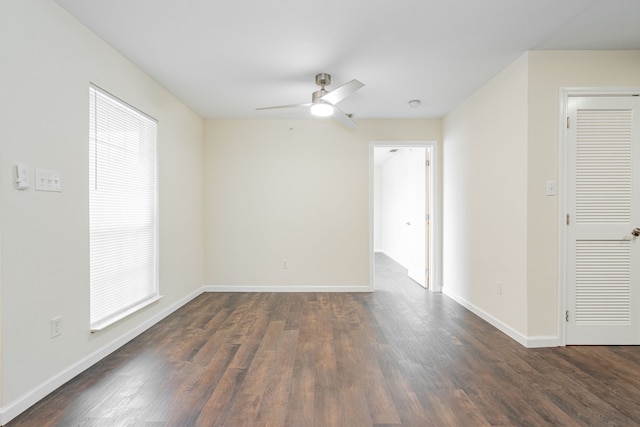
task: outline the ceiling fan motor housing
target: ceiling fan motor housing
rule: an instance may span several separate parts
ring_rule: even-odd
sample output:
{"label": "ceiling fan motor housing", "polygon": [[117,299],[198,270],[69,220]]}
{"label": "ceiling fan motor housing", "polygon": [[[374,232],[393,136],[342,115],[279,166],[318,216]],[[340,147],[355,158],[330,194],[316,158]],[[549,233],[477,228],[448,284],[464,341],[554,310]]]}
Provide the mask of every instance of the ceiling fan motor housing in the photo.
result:
{"label": "ceiling fan motor housing", "polygon": [[331,75],[327,73],[320,73],[315,76],[315,80],[316,84],[322,87],[326,86],[331,84]]}

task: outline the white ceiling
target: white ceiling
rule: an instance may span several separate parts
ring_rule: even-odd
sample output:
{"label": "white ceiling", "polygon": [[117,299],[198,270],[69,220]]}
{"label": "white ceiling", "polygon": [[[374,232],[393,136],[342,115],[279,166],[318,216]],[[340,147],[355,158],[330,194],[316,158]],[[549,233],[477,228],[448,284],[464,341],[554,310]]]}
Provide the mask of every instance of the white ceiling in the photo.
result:
{"label": "white ceiling", "polygon": [[[330,90],[355,78],[367,85],[339,104],[342,109],[358,118],[436,118],[444,115],[527,50],[542,49],[640,49],[640,0],[290,0],[236,0],[232,1],[196,0],[54,0],[204,118],[304,118],[309,111],[296,109],[256,111],[256,107],[311,102],[315,73],[328,72],[334,78]],[[422,99],[421,108],[409,108],[407,102],[412,99]]]}

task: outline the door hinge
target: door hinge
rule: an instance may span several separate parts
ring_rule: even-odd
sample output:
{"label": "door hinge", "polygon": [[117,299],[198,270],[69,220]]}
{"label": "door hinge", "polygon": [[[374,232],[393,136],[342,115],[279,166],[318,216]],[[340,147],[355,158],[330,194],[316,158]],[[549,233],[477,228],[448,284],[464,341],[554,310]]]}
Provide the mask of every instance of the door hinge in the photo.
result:
{"label": "door hinge", "polygon": [[566,215],[566,225],[570,225],[570,215],[568,212]]}
{"label": "door hinge", "polygon": [[567,121],[566,125],[567,129],[570,129],[570,116],[567,116]]}
{"label": "door hinge", "polygon": [[569,322],[569,310],[566,310],[565,317],[566,322]]}
{"label": "door hinge", "polygon": [[426,161],[426,166],[429,167],[430,165],[430,161],[428,158]]}

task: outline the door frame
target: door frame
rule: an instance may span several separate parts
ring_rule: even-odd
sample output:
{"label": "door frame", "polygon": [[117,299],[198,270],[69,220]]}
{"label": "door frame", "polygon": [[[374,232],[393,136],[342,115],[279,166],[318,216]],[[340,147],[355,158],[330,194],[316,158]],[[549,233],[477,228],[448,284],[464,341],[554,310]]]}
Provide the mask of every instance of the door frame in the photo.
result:
{"label": "door frame", "polygon": [[405,148],[424,147],[430,150],[431,156],[430,161],[429,176],[431,199],[430,213],[431,229],[431,235],[429,241],[430,271],[429,292],[442,292],[441,269],[441,246],[440,201],[439,156],[437,141],[421,140],[414,141],[406,140],[371,140],[369,144],[369,270],[369,287],[371,291],[375,291],[374,227],[374,172],[375,168],[374,161],[374,149],[380,147],[390,147]]}
{"label": "door frame", "polygon": [[572,97],[633,96],[640,93],[640,87],[562,87],[560,91],[559,125],[558,130],[559,134],[558,169],[558,202],[557,206],[558,212],[558,274],[557,278],[558,284],[558,322],[559,346],[566,346],[566,324],[565,320],[567,283],[566,277],[567,273],[567,259],[566,252],[568,248],[567,237],[567,230],[565,223],[568,210],[567,201],[567,163],[568,159],[566,123],[568,115],[568,100]]}

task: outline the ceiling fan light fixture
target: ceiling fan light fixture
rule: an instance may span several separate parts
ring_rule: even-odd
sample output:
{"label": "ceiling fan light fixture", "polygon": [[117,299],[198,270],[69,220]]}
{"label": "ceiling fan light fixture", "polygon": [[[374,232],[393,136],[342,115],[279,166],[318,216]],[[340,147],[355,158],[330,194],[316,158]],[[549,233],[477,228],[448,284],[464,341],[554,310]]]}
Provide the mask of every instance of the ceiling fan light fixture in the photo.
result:
{"label": "ceiling fan light fixture", "polygon": [[333,115],[334,107],[330,104],[322,102],[312,104],[310,108],[311,114],[317,117],[327,117]]}
{"label": "ceiling fan light fixture", "polygon": [[349,96],[364,86],[364,84],[354,79],[349,82],[342,85],[332,91],[326,91],[325,86],[331,84],[331,76],[327,73],[318,73],[315,78],[316,82],[321,88],[312,93],[311,103],[303,104],[295,104],[256,108],[259,110],[288,108],[309,108],[312,116],[317,117],[327,117],[331,116],[348,128],[353,128],[357,127],[357,123],[353,119],[352,114],[346,114],[336,105],[348,96]]}

